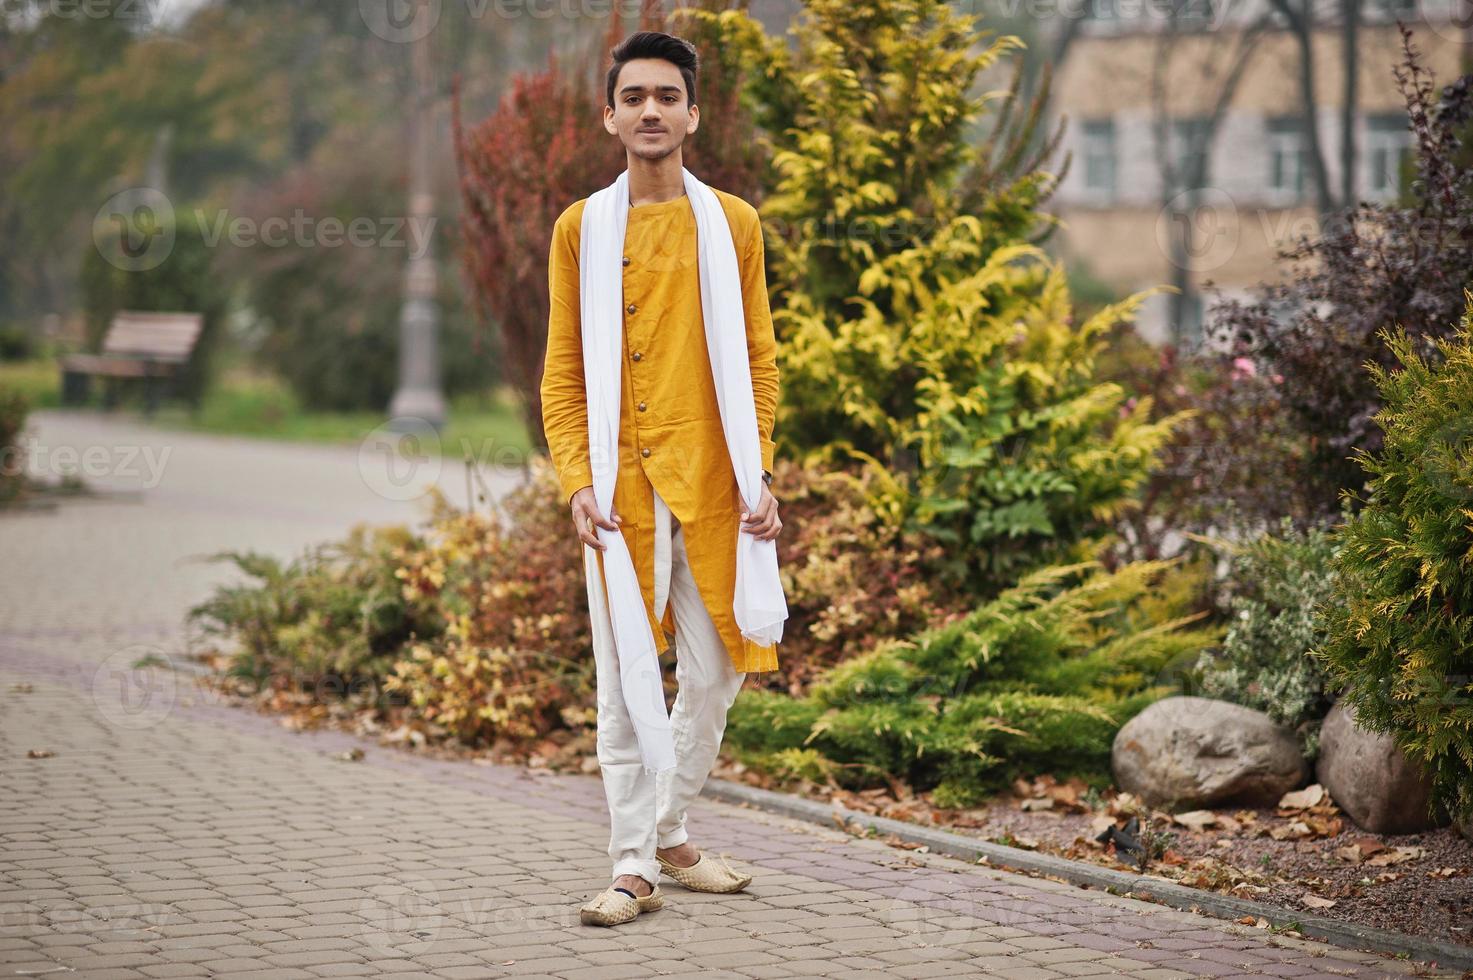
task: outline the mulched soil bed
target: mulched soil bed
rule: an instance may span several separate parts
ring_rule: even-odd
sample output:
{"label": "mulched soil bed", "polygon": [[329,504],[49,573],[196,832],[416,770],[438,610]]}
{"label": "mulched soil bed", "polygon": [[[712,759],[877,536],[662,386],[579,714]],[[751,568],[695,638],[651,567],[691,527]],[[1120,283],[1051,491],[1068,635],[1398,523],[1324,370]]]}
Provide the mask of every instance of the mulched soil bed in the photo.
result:
{"label": "mulched soil bed", "polygon": [[[942,810],[931,806],[926,794],[911,795],[904,786],[854,793],[811,783],[780,785],[723,758],[715,776],[841,804],[852,810],[932,826],[998,843],[1124,870],[1141,870],[1140,854],[1096,839],[1110,827],[1125,828],[1132,816],[1138,821],[1126,843],[1140,843],[1149,854],[1144,872],[1186,885],[1377,928],[1473,946],[1473,844],[1451,828],[1395,837],[1366,833],[1354,825],[1317,786],[1288,795],[1278,808],[1209,810],[1175,816],[1145,807],[1134,796],[1090,794],[1081,784],[1056,784],[1050,777],[1015,784],[1014,791],[973,810]],[[1267,922],[1243,920],[1267,929]]]}

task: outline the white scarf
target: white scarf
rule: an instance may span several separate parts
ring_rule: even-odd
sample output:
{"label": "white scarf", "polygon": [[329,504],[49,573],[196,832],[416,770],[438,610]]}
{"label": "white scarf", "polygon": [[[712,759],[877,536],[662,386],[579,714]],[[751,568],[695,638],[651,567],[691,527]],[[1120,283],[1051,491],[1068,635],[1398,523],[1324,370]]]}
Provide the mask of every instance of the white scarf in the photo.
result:
{"label": "white scarf", "polygon": [[[605,517],[611,514],[618,462],[623,346],[623,248],[630,204],[627,168],[612,184],[587,198],[580,230],[580,312],[591,463],[596,506]],[[682,166],[683,184],[698,226],[697,254],[704,330],[725,439],[746,513],[754,514],[761,499],[761,453],[748,356],[740,271],[729,225],[717,194]],[[645,771],[656,773],[674,768],[676,760],[655,643],[630,553],[620,532],[595,526],[594,531],[606,548],[603,554],[609,608],[624,700],[639,742]],[[742,635],[765,647],[779,642],[788,612],[778,570],[775,540],[762,540],[742,530],[736,513],[732,521],[737,535],[734,615]],[[585,545],[585,571],[591,584],[598,582],[598,563],[592,547]]]}

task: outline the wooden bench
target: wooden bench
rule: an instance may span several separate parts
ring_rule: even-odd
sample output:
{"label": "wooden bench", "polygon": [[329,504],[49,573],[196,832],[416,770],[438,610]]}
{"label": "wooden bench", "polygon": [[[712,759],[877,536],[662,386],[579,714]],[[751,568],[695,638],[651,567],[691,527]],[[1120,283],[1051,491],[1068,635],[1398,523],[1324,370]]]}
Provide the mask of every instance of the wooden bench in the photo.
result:
{"label": "wooden bench", "polygon": [[105,405],[109,408],[116,407],[118,386],[128,380],[141,380],[145,387],[147,414],[157,409],[162,386],[174,377],[190,359],[202,329],[203,317],[197,313],[129,312],[118,312],[109,326],[99,354],[68,354],[60,359],[63,405],[84,404],[89,398],[91,376],[106,377]]}

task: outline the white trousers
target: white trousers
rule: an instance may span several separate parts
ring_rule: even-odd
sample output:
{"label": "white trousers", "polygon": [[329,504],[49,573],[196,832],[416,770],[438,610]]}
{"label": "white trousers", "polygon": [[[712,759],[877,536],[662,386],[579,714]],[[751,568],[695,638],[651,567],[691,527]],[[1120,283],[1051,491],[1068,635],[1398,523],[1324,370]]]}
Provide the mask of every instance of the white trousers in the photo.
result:
{"label": "white trousers", "polygon": [[654,850],[678,846],[687,840],[686,808],[698,795],[716,761],[728,713],[747,675],[737,672],[699,593],[688,563],[682,526],[656,491],[655,495],[655,615],[663,619],[666,602],[674,604],[677,694],[670,716],[677,762],[676,769],[655,775],[645,773],[635,733],[620,691],[619,668],[603,584],[594,580],[587,583],[597,678],[597,752],[612,823],[608,853],[613,862],[612,878],[633,873],[656,885],[661,874]]}

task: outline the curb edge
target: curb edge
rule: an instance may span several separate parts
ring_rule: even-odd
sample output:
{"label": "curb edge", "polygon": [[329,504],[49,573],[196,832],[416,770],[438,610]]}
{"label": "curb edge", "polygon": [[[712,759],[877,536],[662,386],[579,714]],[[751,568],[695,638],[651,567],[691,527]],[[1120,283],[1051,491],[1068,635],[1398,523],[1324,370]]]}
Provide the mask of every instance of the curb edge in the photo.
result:
{"label": "curb edge", "polygon": [[1248,915],[1265,919],[1276,926],[1295,924],[1302,935],[1352,950],[1404,955],[1443,967],[1473,971],[1473,947],[1463,948],[1452,944],[1324,917],[1181,885],[1041,853],[1019,849],[942,830],[851,810],[844,807],[711,777],[701,794],[724,802],[739,804],[833,828],[835,814],[847,825],[853,821],[910,842],[926,845],[931,851],[975,863],[984,856],[993,869],[1039,873],[1059,878],[1072,884],[1153,902],[1183,911],[1199,911],[1228,921]]}

